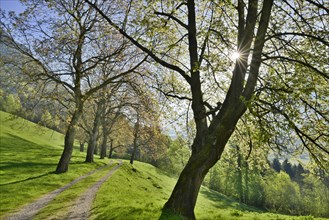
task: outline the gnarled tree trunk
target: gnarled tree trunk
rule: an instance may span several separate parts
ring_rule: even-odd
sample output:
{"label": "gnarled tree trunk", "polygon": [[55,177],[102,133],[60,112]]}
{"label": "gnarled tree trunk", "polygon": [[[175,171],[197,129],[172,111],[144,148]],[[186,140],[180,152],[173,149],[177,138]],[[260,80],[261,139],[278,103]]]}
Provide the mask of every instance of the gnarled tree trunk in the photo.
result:
{"label": "gnarled tree trunk", "polygon": [[[223,118],[221,125],[211,132],[208,130],[206,137],[201,137],[203,136],[196,137],[192,145],[192,154],[187,164],[183,170],[169,199],[164,207],[164,215],[168,212],[183,216],[188,219],[195,219],[194,208],[196,203],[199,190],[204,179],[210,168],[213,167],[220,158],[227,142],[232,134],[240,114],[245,111],[245,108],[241,108],[233,114],[225,114],[230,117],[229,119]],[[231,107],[226,110],[230,111],[235,108]]]}

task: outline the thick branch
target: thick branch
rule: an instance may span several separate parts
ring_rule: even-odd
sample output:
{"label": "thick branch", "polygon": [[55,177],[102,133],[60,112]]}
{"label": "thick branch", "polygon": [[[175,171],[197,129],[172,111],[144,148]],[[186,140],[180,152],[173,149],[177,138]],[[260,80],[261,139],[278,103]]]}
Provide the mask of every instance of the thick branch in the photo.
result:
{"label": "thick branch", "polygon": [[179,67],[169,63],[160,58],[156,55],[149,49],[142,45],[131,36],[125,31],[117,25],[106,15],[105,15],[103,11],[99,9],[97,5],[88,0],[85,0],[85,2],[86,2],[92,6],[103,18],[121,34],[125,37],[136,46],[151,57],[153,59],[161,65],[177,72],[182,76],[183,76],[185,80],[189,83],[190,83],[190,77],[186,74],[184,70],[183,70]]}
{"label": "thick branch", "polygon": [[249,75],[245,89],[243,93],[243,96],[248,100],[250,99],[254,90],[256,85],[259,72],[259,70],[261,63],[261,56],[265,41],[265,36],[269,23],[269,22],[271,11],[273,4],[273,0],[266,0],[268,1],[264,1],[262,12],[256,37],[254,49],[250,67],[250,71]]}
{"label": "thick branch", "polygon": [[105,87],[110,83],[117,79],[125,76],[135,71],[147,58],[147,56],[136,65],[132,68],[128,70],[110,78],[109,78],[106,80],[101,84],[91,89],[85,94],[84,99],[85,100],[91,95],[95,92]]}

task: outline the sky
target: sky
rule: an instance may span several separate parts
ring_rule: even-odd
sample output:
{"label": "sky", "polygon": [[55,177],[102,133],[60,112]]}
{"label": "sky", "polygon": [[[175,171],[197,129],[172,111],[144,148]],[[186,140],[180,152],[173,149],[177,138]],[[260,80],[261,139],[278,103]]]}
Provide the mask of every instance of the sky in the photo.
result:
{"label": "sky", "polygon": [[0,0],[0,7],[1,9],[7,11],[5,12],[14,11],[17,13],[20,13],[24,11],[25,7],[21,4],[19,0]]}

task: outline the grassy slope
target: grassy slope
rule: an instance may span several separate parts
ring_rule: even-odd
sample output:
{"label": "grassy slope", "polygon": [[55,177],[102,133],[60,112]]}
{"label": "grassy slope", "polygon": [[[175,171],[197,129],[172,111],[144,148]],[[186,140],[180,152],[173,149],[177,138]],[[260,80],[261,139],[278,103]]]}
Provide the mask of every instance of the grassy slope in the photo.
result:
{"label": "grassy slope", "polygon": [[[32,201],[44,194],[62,186],[81,175],[108,162],[99,160],[94,164],[83,164],[85,154],[75,149],[69,173],[60,175],[52,174],[55,169],[62,150],[63,136],[57,133],[33,124],[24,120],[8,120],[9,114],[0,112],[1,123],[0,136],[0,217],[27,203]],[[118,170],[113,175],[100,189],[93,206],[91,219],[157,219],[161,214],[161,208],[169,196],[177,179],[168,176],[162,171],[148,164],[137,162],[132,166],[125,160],[124,165]],[[250,207],[240,204],[206,188],[202,188],[196,207],[196,215],[198,219],[284,219],[314,219],[310,217],[294,217],[260,212]],[[51,218],[62,219],[66,212],[81,193],[104,175],[111,168],[106,168],[75,185],[61,194],[35,217],[38,219],[46,219]],[[169,219],[175,219],[173,215]]]}
{"label": "grassy slope", "polygon": [[[161,208],[169,197],[176,181],[176,179],[168,176],[162,171],[150,165],[136,161],[132,167],[126,160],[124,164],[112,177],[110,181],[104,183],[96,197],[92,212],[91,219],[103,220],[114,219],[120,219],[124,220],[135,219],[158,219],[161,214]],[[304,217],[288,216],[262,212],[262,211],[239,203],[209,189],[202,187],[201,192],[199,195],[195,211],[197,219],[210,220],[212,219],[217,220],[223,219],[228,220],[234,220],[238,219],[245,220],[249,219],[256,220],[303,220],[317,219],[309,216]],[[180,219],[173,216],[169,216],[161,219]]]}
{"label": "grassy slope", "polygon": [[56,168],[56,166],[62,152],[64,139],[63,135],[48,129],[42,127],[22,119],[14,119],[8,114],[0,111],[0,218],[6,213],[11,212],[17,208],[36,199],[46,193],[54,190],[66,184],[84,174],[100,166],[107,164],[109,160],[100,160],[96,159],[96,163],[92,164],[87,164],[83,163],[86,154],[78,152],[78,148],[74,151],[71,164],[69,168],[69,172],[61,175],[53,174]]}

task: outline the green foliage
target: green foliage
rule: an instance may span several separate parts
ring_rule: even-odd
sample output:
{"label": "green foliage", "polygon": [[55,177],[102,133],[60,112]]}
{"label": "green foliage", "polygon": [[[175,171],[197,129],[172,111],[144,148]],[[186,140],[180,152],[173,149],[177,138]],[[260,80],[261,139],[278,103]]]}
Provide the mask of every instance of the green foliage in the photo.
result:
{"label": "green foliage", "polygon": [[291,214],[300,214],[301,210],[301,196],[298,184],[291,181],[289,175],[283,172],[278,173],[274,173],[266,176],[265,181],[264,191],[265,201],[265,207],[269,209],[277,212],[287,211]]}
{"label": "green foliage", "polygon": [[211,169],[204,182],[205,185],[212,189],[222,193],[244,203],[275,212],[299,215],[308,215],[329,217],[328,207],[322,204],[329,204],[329,189],[326,185],[327,178],[325,174],[316,176],[303,168],[302,164],[292,165],[287,159],[282,164],[275,158],[271,164],[272,168],[276,167],[280,169],[280,173],[276,170],[265,167],[259,166],[265,159],[260,156],[255,157],[252,154],[248,160],[240,156],[245,153],[243,148],[235,147],[230,147],[224,154],[221,161]]}
{"label": "green foliage", "polygon": [[312,215],[319,216],[324,216],[329,217],[329,188],[318,178],[317,178],[311,174],[307,174],[303,180],[303,187],[301,192],[303,197],[304,213],[312,213]]}
{"label": "green foliage", "polygon": [[9,95],[2,97],[1,97],[0,101],[0,105],[1,109],[9,113],[16,113],[20,111],[22,107],[20,100],[18,96],[13,94],[9,94]]}
{"label": "green foliage", "polygon": [[184,141],[180,138],[176,138],[175,140],[171,141],[168,148],[162,158],[159,159],[158,166],[160,168],[171,174],[178,175],[179,175],[182,170],[186,164],[190,155],[190,152],[188,148],[183,142]]}

